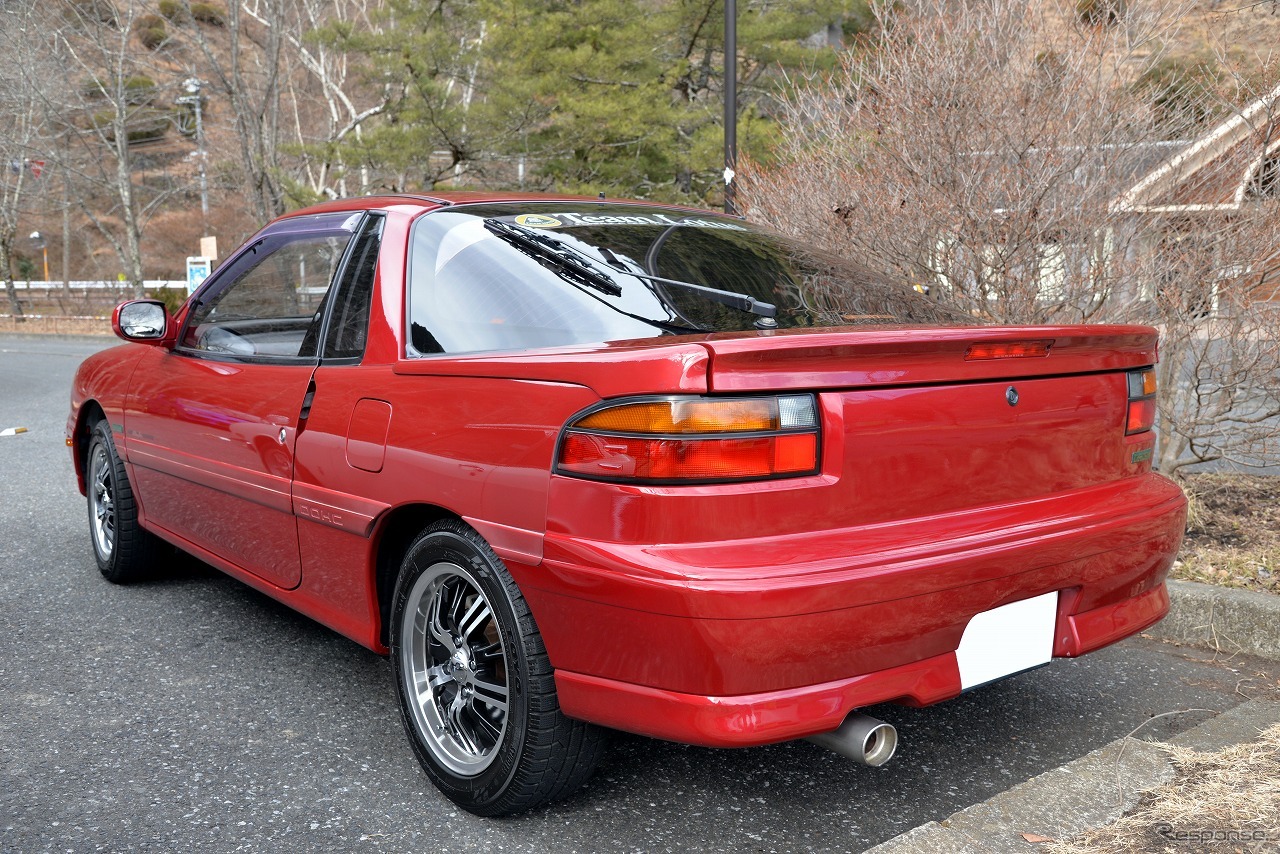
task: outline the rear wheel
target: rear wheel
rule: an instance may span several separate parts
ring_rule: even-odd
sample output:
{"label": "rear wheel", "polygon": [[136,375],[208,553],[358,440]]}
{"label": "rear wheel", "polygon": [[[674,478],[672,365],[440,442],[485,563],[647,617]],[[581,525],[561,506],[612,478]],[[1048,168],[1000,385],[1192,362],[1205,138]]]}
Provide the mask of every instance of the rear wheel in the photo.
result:
{"label": "rear wheel", "polygon": [[392,612],[391,650],[404,724],[416,755],[432,782],[456,804],[477,815],[496,816],[524,811],[572,794],[590,777],[603,745],[600,729],[565,717],[557,704],[552,668],[527,605],[502,563],[476,531],[458,521],[444,521],[427,528],[411,546],[401,566]]}
{"label": "rear wheel", "polygon": [[123,465],[115,450],[108,423],[100,420],[91,429],[91,436],[86,462],[86,486],[88,517],[91,539],[97,565],[103,576],[113,583],[128,583],[150,575],[160,541],[139,525],[136,502]]}

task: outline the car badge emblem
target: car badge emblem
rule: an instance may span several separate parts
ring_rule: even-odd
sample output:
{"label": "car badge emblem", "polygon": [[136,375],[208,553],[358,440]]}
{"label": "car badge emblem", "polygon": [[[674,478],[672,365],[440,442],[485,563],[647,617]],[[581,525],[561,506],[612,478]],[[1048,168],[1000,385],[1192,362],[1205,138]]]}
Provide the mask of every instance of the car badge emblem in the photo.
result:
{"label": "car badge emblem", "polygon": [[1007,401],[1010,406],[1016,406],[1019,401],[1019,394],[1014,386],[1009,386],[1006,391],[1005,396]]}

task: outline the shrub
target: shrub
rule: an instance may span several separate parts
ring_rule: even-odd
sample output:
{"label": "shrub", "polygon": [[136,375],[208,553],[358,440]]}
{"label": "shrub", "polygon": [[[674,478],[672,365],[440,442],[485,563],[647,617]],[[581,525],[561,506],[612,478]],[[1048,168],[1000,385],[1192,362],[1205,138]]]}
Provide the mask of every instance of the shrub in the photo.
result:
{"label": "shrub", "polygon": [[885,4],[874,3],[873,0],[856,0],[847,7],[841,21],[842,34],[847,43],[851,43],[860,36],[871,35],[878,30],[880,23],[876,13],[877,7]]}
{"label": "shrub", "polygon": [[155,288],[148,292],[148,297],[162,302],[170,315],[175,315],[185,302],[189,294],[184,289],[166,288]]}
{"label": "shrub", "polygon": [[150,50],[157,50],[165,44],[168,38],[167,30],[163,28],[147,28],[136,31],[141,43]]}
{"label": "shrub", "polygon": [[156,140],[164,136],[171,124],[171,120],[167,114],[161,111],[148,111],[147,115],[139,115],[131,118],[126,127],[127,137],[130,143],[146,142]]}
{"label": "shrub", "polygon": [[[168,113],[155,108],[143,107],[129,117],[125,123],[125,133],[129,143],[149,142],[161,138],[172,124],[172,120]],[[91,121],[94,127],[102,131],[108,141],[114,142],[116,138],[116,114],[112,111],[104,110],[93,115]]]}
{"label": "shrub", "polygon": [[1219,82],[1221,72],[1217,62],[1211,55],[1172,55],[1163,58],[1149,68],[1137,81],[1137,86],[1146,93],[1154,110],[1157,121],[1165,125],[1180,126],[1186,123],[1203,124],[1210,114],[1211,94]]}
{"label": "shrub", "polygon": [[92,101],[98,101],[104,99],[105,95],[104,91],[105,83],[96,79],[91,79],[82,84],[80,88],[81,95],[85,100]]}
{"label": "shrub", "polygon": [[1125,0],[1077,0],[1076,11],[1079,20],[1086,24],[1093,26],[1107,26],[1115,24],[1123,17],[1125,10]]}
{"label": "shrub", "polygon": [[124,99],[130,105],[141,105],[150,103],[154,99],[157,88],[155,81],[148,77],[141,75],[135,75],[125,79],[122,86]]}
{"label": "shrub", "polygon": [[226,26],[226,12],[217,5],[207,2],[192,2],[190,6],[191,15],[196,21],[219,27]]}
{"label": "shrub", "polygon": [[[156,84],[151,78],[141,75],[133,75],[122,81],[121,89],[124,102],[131,105],[148,105],[154,100],[157,89]],[[90,101],[102,101],[115,97],[116,87],[113,80],[104,80],[95,78],[87,81],[80,86],[83,99]]]}
{"label": "shrub", "polygon": [[158,6],[160,14],[166,19],[174,23],[184,23],[190,20],[189,10],[181,0],[160,0]]}
{"label": "shrub", "polygon": [[134,30],[142,44],[150,50],[155,50],[162,46],[168,37],[165,19],[157,15],[148,14],[139,17],[134,24]]}
{"label": "shrub", "polygon": [[118,11],[112,0],[70,0],[66,10],[67,16],[73,19],[78,19],[83,22],[102,24],[115,28],[119,28],[120,22]]}

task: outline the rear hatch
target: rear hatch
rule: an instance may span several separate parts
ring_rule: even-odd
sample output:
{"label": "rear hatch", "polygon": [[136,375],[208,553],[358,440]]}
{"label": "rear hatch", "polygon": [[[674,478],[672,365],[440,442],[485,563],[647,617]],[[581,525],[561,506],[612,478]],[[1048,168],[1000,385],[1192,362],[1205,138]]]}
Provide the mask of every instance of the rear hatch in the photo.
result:
{"label": "rear hatch", "polygon": [[1127,372],[1156,363],[1156,333],[1151,328],[1127,326],[1063,326],[1059,327],[892,328],[825,333],[726,336],[702,342],[710,352],[709,386],[713,394],[797,390],[817,392],[823,417],[823,472],[839,476],[832,490],[823,490],[826,524],[866,524],[1011,502],[1114,481],[1149,469],[1150,432],[1126,436]]}

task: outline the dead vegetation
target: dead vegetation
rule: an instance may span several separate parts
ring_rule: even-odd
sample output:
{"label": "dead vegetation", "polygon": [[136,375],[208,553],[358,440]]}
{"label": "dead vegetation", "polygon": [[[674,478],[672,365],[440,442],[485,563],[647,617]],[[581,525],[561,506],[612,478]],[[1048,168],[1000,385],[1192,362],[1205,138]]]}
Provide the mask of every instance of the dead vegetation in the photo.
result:
{"label": "dead vegetation", "polygon": [[1280,593],[1280,477],[1229,473],[1208,473],[1188,475],[1184,483],[1191,504],[1187,534],[1171,575],[1175,578],[1263,592]]}
{"label": "dead vegetation", "polygon": [[1274,851],[1280,847],[1280,723],[1264,731],[1256,741],[1236,745],[1213,754],[1167,745],[1177,772],[1173,781],[1145,795],[1142,801],[1121,820],[1107,827],[1091,830],[1071,840],[1051,843],[1043,850],[1057,854],[1092,854],[1096,852],[1234,852]]}

